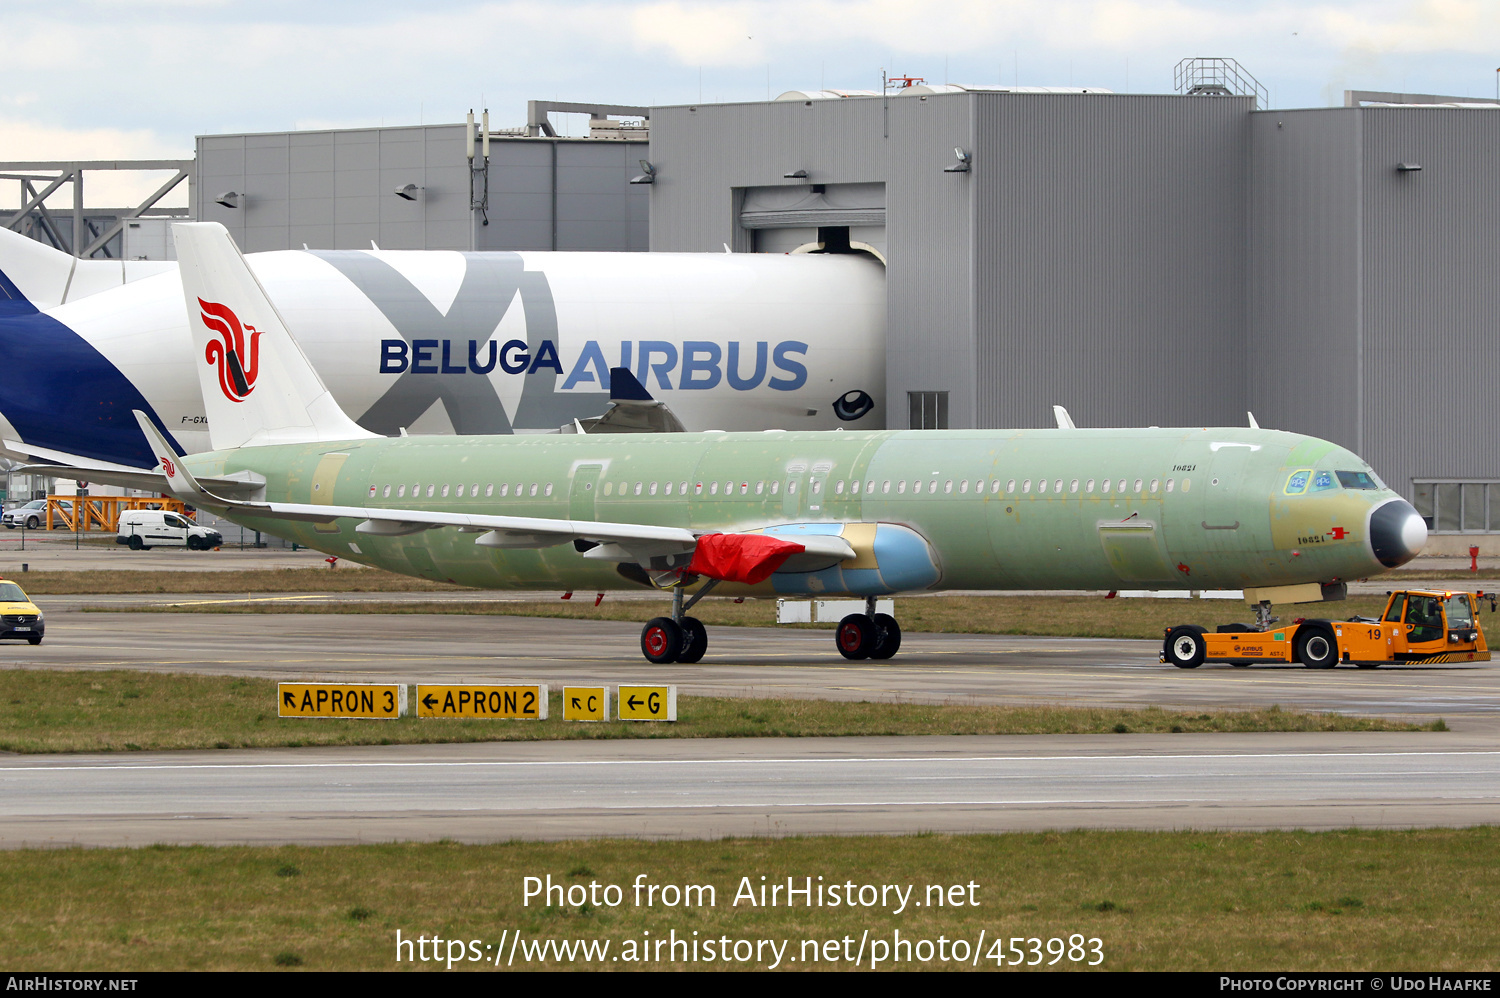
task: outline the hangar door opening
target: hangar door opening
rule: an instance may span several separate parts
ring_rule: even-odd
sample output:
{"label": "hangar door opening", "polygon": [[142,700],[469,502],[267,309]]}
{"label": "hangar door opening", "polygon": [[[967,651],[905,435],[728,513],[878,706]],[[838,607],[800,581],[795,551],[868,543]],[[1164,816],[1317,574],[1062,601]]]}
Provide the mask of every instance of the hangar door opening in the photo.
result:
{"label": "hangar door opening", "polygon": [[739,221],[753,253],[865,253],[885,263],[885,191],[883,183],[847,183],[743,188]]}

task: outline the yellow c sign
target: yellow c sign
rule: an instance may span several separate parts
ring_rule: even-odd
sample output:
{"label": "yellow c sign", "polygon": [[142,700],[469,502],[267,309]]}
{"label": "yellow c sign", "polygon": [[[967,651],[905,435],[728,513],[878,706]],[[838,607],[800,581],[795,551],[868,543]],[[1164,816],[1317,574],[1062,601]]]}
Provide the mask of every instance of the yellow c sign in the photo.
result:
{"label": "yellow c sign", "polygon": [[610,696],[608,687],[572,687],[563,687],[564,721],[604,722],[610,720]]}

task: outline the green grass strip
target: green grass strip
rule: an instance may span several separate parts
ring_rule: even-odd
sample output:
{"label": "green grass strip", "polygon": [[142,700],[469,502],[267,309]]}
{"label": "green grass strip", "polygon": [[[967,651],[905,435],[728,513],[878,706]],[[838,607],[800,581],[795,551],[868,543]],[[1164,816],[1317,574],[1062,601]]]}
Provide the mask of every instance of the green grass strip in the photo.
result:
{"label": "green grass strip", "polygon": [[1216,732],[1434,730],[1376,718],[1267,709],[1207,712],[1035,706],[1022,707],[746,698],[680,697],[677,723],[625,722],[595,723],[563,722],[560,688],[552,690],[548,721],[399,718],[392,720],[278,718],[274,679],[124,671],[7,670],[0,673],[0,751],[30,753],[365,745],[578,739],[1023,734],[1099,734]]}
{"label": "green grass strip", "polygon": [[[1078,969],[1067,953],[1069,936],[1099,941],[1103,970],[1495,971],[1500,955],[1500,830],[1461,830],[1217,833],[1092,832],[650,842],[613,840],[473,846],[448,843],[332,847],[19,850],[0,852],[0,881],[8,885],[0,923],[0,949],[9,964],[31,970],[441,970],[446,961],[397,960],[396,938],[458,940],[455,969],[491,970],[495,952],[507,953],[517,930],[529,949],[538,939],[609,941],[605,959],[526,959],[522,947],[510,969],[713,969],[766,967],[770,950],[745,963],[701,959],[705,940],[783,942],[781,969],[850,969],[862,938],[868,968],[872,941],[919,943],[885,967],[904,970],[969,969],[995,969],[995,954],[1009,962],[1012,936],[1023,961],[1050,962],[1049,940],[1063,940],[1055,969]],[[740,885],[785,884],[798,885],[899,885],[924,906],[828,906],[763,907],[734,902]],[[547,878],[564,887],[619,886],[620,905],[523,902],[523,877]],[[715,904],[634,904],[636,878],[647,886],[713,886]],[[689,946],[657,951],[642,944],[673,937],[701,944],[696,964]],[[928,888],[956,888],[964,905],[939,907]],[[966,941],[968,963],[953,959],[953,940]]]}

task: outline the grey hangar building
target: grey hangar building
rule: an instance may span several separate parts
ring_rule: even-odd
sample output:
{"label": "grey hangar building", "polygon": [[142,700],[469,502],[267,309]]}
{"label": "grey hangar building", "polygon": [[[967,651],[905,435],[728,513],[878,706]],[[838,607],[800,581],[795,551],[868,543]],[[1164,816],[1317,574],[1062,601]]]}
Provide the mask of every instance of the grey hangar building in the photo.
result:
{"label": "grey hangar building", "polygon": [[[187,216],[225,223],[245,251],[329,248],[751,252],[867,252],[886,265],[886,405],[891,428],[1046,426],[1060,403],[1080,426],[1244,425],[1251,411],[1262,426],[1321,436],[1356,451],[1430,520],[1433,554],[1475,543],[1500,554],[1500,528],[1500,447],[1490,439],[1491,394],[1500,380],[1500,103],[1468,98],[1350,92],[1341,107],[1261,110],[1255,96],[1044,92],[1039,88],[916,86],[890,93],[792,92],[776,100],[647,108],[532,102],[527,127],[492,133],[488,158],[467,159],[464,124],[198,137]],[[548,111],[591,114],[588,137],[557,136]]]}

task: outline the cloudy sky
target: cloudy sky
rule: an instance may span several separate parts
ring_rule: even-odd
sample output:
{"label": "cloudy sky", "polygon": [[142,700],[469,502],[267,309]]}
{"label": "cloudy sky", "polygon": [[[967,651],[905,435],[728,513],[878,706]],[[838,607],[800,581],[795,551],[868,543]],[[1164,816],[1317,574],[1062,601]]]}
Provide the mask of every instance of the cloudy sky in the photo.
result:
{"label": "cloudy sky", "polygon": [[[583,0],[397,3],[371,0],[0,0],[0,161],[76,158],[189,157],[195,134],[459,121],[470,107],[489,106],[496,126],[523,124],[527,98],[643,104],[760,100],[790,89],[878,87],[881,70],[941,82],[1092,86],[1139,92],[1171,92],[1173,64],[1185,56],[1235,57],[1267,87],[1273,108],[1338,104],[1346,87],[1495,97],[1500,56],[1500,0],[946,0]],[[9,182],[0,185],[0,205],[15,200]]]}

